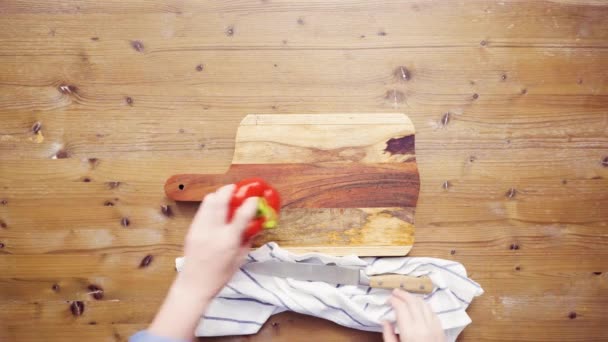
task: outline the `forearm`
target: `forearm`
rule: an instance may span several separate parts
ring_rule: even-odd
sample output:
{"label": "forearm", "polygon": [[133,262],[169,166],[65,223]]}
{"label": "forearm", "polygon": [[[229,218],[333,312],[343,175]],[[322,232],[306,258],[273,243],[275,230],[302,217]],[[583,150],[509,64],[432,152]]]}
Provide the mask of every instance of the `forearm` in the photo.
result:
{"label": "forearm", "polygon": [[191,340],[197,325],[214,295],[205,288],[204,284],[196,284],[180,273],[172,285],[167,296],[154,320],[148,330],[151,334],[182,340]]}
{"label": "forearm", "polygon": [[187,261],[173,283],[165,300],[149,328],[133,336],[133,341],[174,341],[190,341],[194,336],[195,329],[215,295],[219,292],[242,263],[249,249],[249,243],[243,243],[243,234],[249,223],[256,213],[258,198],[250,197],[235,211],[231,221],[227,222],[231,199],[235,189],[235,185],[228,185],[206,196],[193,221],[185,240],[184,253]]}

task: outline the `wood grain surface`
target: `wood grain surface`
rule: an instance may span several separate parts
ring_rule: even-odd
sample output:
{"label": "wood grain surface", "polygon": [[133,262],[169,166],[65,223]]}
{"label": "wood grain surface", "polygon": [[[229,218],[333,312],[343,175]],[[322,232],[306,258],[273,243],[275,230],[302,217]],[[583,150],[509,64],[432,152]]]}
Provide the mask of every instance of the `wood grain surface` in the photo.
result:
{"label": "wood grain surface", "polygon": [[[608,312],[608,6],[603,0],[507,1],[346,0],[342,1],[196,1],[192,0],[72,1],[4,0],[0,6],[0,341],[76,340],[123,341],[150,321],[172,279],[174,258],[179,255],[194,206],[178,206],[164,197],[163,184],[177,169],[184,173],[224,173],[235,152],[235,131],[247,113],[292,113],[406,112],[416,127],[416,155],[422,183],[416,214],[416,245],[409,255],[438,257],[461,262],[487,292],[468,308],[473,322],[461,335],[461,340],[583,341],[608,339],[604,321]],[[273,317],[256,336],[217,338],[221,341],[306,340],[357,341],[380,340],[380,335],[351,330],[308,316],[286,313]],[[76,317],[70,307],[83,305]]]}

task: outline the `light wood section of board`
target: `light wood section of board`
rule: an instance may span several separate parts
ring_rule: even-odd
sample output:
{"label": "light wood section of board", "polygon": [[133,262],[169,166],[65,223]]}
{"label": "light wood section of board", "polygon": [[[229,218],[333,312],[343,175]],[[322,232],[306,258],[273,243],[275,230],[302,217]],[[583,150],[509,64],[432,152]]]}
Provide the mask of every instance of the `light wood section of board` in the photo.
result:
{"label": "light wood section of board", "polygon": [[[605,339],[608,313],[608,136],[608,19],[608,6],[604,0],[338,1],[287,0],[283,1],[114,0],[98,1],[0,0],[0,253],[0,341],[126,341],[135,331],[145,328],[159,306],[174,275],[174,258],[182,254],[183,239],[196,206],[178,205],[165,199],[162,184],[174,172],[215,174],[226,172],[234,156],[236,131],[247,113],[406,113],[416,127],[416,150],[422,185],[416,213],[416,243],[409,255],[442,258],[464,263],[470,276],[486,291],[467,311],[473,321],[460,336],[460,341],[585,341]],[[352,330],[309,316],[286,313],[273,316],[250,341],[381,341],[380,334]],[[77,317],[69,311],[72,301],[83,301],[84,313]],[[95,299],[88,287],[93,284],[103,289],[103,298]],[[139,267],[148,254],[154,257],[147,267]],[[237,341],[243,337],[222,337],[212,341]],[[303,156],[311,157],[310,150],[299,149]]]}
{"label": "light wood section of board", "polygon": [[416,134],[410,118],[403,114],[380,113],[334,114],[329,115],[292,115],[288,116],[278,115],[249,115],[243,119],[237,131],[233,164],[311,163],[339,161],[370,163],[388,162],[392,163],[404,161],[415,157],[414,153],[390,154],[386,150],[388,140]]}

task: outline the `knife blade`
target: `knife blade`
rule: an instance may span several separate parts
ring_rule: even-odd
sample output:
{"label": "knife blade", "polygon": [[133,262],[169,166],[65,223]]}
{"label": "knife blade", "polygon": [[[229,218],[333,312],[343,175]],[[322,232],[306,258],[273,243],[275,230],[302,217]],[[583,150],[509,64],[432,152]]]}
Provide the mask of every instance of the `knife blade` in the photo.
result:
{"label": "knife blade", "polygon": [[260,262],[250,263],[243,266],[245,270],[262,275],[273,276],[281,278],[291,278],[296,280],[317,281],[335,284],[369,286],[373,288],[382,288],[387,289],[400,288],[407,291],[417,293],[430,293],[433,289],[433,284],[429,277],[425,276],[421,277],[415,277],[398,274],[387,274],[368,276],[363,271],[358,268],[329,265],[322,265],[302,263],[296,263],[273,261]]}

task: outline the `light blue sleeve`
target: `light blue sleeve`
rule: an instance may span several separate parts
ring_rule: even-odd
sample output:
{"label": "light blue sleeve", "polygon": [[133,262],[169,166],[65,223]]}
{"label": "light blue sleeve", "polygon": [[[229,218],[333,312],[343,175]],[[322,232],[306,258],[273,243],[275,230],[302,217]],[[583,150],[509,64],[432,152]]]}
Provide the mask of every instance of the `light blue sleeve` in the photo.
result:
{"label": "light blue sleeve", "polygon": [[157,336],[150,333],[145,330],[143,330],[138,332],[129,338],[129,342],[189,342],[189,341],[177,339],[174,339],[166,337]]}

